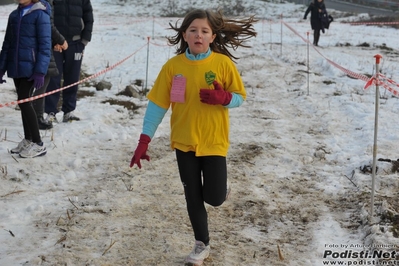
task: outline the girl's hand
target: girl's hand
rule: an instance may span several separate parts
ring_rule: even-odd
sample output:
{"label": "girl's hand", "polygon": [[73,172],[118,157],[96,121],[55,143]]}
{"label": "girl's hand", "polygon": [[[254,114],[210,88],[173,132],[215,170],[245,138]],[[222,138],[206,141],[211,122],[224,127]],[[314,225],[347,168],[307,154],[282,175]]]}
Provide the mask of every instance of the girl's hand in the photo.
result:
{"label": "girl's hand", "polygon": [[141,168],[141,166],[140,159],[144,159],[148,161],[150,161],[150,157],[146,154],[148,148],[148,144],[149,144],[151,140],[150,137],[144,134],[141,134],[140,136],[139,143],[131,160],[130,167],[133,167],[136,163],[140,170]]}
{"label": "girl's hand", "polygon": [[228,105],[230,102],[232,98],[232,94],[229,92],[225,91],[221,85],[216,81],[213,82],[214,88],[214,90],[208,89],[200,89],[200,96],[201,102],[208,104],[215,105],[219,104],[224,105]]}

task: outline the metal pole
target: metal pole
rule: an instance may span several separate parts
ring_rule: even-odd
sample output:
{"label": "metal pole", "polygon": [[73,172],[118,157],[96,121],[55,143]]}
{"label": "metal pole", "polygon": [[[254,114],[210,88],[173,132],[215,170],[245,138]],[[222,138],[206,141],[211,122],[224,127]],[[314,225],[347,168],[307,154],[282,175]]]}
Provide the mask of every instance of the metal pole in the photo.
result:
{"label": "metal pole", "polygon": [[375,182],[376,166],[377,144],[378,122],[379,97],[379,87],[378,80],[379,70],[379,66],[380,60],[382,56],[378,54],[374,56],[376,59],[376,85],[375,106],[375,115],[374,136],[373,155],[372,176],[372,180],[371,201],[370,220],[371,224],[373,222],[374,210],[374,202]]}
{"label": "metal pole", "polygon": [[307,93],[308,91],[307,95],[309,95],[309,82],[310,84],[309,79],[310,72],[309,59],[309,32],[307,32],[307,41],[308,39],[307,48]]}
{"label": "metal pole", "polygon": [[262,21],[262,41],[265,41],[265,29],[264,31],[265,24],[265,20],[267,19],[263,18]]}
{"label": "metal pole", "polygon": [[281,14],[281,41],[280,52],[280,56],[282,56],[282,52],[283,40],[283,14]]}
{"label": "metal pole", "polygon": [[269,22],[270,30],[270,49],[273,50],[273,45],[272,30],[272,22]]}
{"label": "metal pole", "polygon": [[154,33],[155,23],[155,19],[153,16],[153,20],[152,23],[153,21],[152,26],[152,37],[154,40]]}
{"label": "metal pole", "polygon": [[148,80],[148,76],[149,60],[149,51],[150,37],[147,37],[148,42],[147,45],[147,52],[146,67],[146,78],[145,83],[144,92],[146,95],[147,89]]}

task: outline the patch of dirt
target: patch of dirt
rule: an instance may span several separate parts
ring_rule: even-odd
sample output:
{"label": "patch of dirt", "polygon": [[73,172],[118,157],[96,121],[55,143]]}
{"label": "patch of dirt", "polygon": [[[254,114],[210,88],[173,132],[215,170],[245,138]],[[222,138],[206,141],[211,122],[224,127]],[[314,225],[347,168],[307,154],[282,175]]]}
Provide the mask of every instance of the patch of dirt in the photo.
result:
{"label": "patch of dirt", "polygon": [[141,107],[132,102],[123,100],[111,99],[109,99],[107,100],[102,101],[102,103],[108,103],[112,105],[117,105],[122,106],[127,109],[130,110],[136,110],[140,108]]}

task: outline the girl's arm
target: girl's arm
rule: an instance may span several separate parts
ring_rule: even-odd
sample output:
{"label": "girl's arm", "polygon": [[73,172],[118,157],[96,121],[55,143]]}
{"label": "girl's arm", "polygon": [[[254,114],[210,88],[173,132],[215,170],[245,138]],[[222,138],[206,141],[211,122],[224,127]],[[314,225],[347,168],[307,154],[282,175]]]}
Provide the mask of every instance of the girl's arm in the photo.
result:
{"label": "girl's arm", "polygon": [[8,53],[10,46],[12,35],[11,31],[10,20],[9,20],[6,28],[6,32],[0,53],[0,70],[6,71],[7,63],[7,59]]}
{"label": "girl's arm", "polygon": [[40,12],[40,13],[36,22],[36,38],[38,45],[38,52],[37,59],[35,63],[35,68],[33,72],[36,73],[47,74],[48,66],[50,61],[52,45],[51,38],[51,27],[50,16],[44,12]]}
{"label": "girl's arm", "polygon": [[229,104],[224,107],[229,108],[233,108],[241,106],[241,104],[242,104],[244,100],[242,96],[241,95],[236,93],[232,93],[232,98]]}
{"label": "girl's arm", "polygon": [[165,109],[157,105],[153,102],[149,101],[144,118],[143,129],[142,135],[143,134],[144,134],[148,136],[152,139],[158,127],[166,113],[168,109]]}

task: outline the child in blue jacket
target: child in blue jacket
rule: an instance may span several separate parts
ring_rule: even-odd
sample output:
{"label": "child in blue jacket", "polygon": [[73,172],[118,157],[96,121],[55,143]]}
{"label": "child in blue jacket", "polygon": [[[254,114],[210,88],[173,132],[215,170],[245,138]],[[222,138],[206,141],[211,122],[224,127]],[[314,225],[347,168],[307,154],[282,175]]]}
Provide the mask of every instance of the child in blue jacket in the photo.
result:
{"label": "child in blue jacket", "polygon": [[[51,41],[50,6],[39,0],[19,0],[19,6],[9,16],[6,32],[2,47],[0,54],[0,84],[4,82],[3,77],[7,71],[8,77],[13,78],[18,97],[18,101],[32,97],[35,90],[42,87],[44,82],[44,78],[47,72],[50,60],[51,52]],[[45,155],[47,151],[41,139],[39,130],[37,117],[31,101],[19,103],[21,113],[24,132],[24,138],[15,148],[11,149],[11,153],[19,154],[22,158],[30,158]]]}

